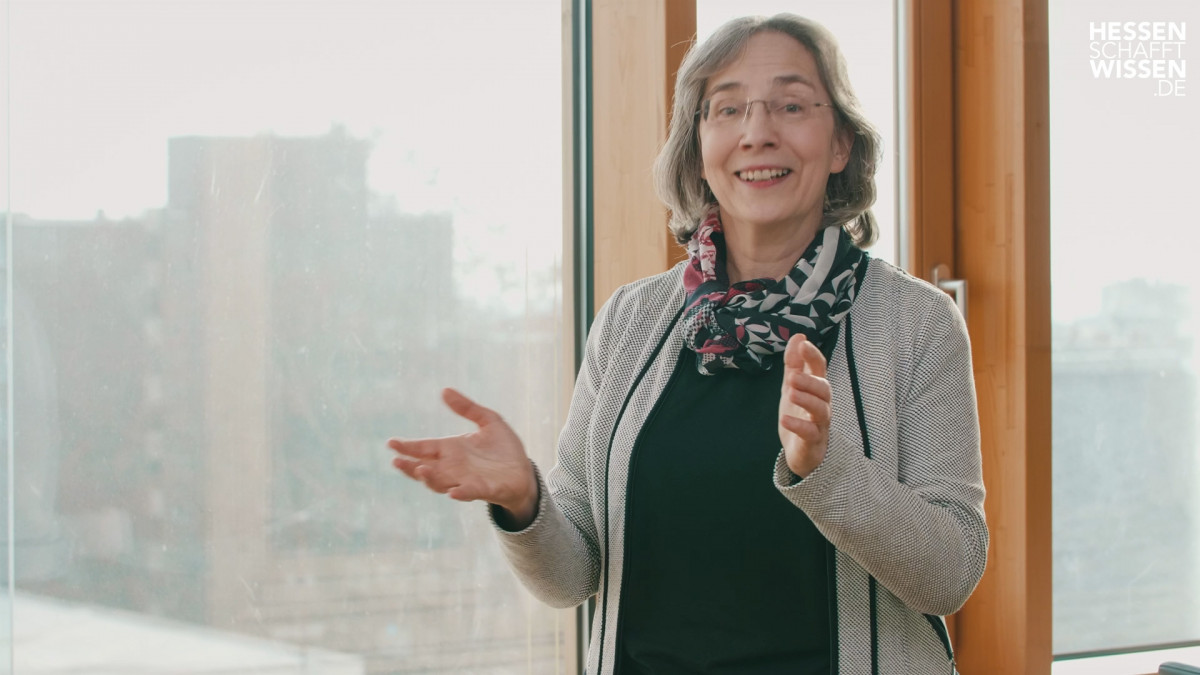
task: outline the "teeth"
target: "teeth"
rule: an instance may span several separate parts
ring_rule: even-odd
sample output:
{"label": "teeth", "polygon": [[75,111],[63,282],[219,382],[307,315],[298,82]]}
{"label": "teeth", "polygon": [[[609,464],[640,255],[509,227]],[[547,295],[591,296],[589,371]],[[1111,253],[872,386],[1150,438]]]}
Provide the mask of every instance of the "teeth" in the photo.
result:
{"label": "teeth", "polygon": [[757,181],[768,180],[780,177],[791,172],[787,169],[771,169],[769,170],[759,170],[739,172],[739,176],[742,180],[749,181]]}

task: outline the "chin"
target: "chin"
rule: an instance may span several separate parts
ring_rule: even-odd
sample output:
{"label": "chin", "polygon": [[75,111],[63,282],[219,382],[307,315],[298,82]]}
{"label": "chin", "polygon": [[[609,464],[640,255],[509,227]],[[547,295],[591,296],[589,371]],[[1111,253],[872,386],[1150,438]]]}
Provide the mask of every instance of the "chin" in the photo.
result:
{"label": "chin", "polygon": [[755,213],[746,215],[736,220],[746,226],[759,229],[800,228],[805,220],[805,216],[792,213]]}

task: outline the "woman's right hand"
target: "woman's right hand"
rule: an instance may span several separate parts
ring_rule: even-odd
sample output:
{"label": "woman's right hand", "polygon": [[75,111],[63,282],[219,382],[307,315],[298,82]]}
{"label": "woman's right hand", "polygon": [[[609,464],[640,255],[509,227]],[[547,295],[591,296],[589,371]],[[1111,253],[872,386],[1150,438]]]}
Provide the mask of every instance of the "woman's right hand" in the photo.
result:
{"label": "woman's right hand", "polygon": [[472,422],[478,427],[476,431],[452,437],[414,440],[390,439],[387,445],[399,454],[393,461],[394,466],[409,477],[422,482],[430,489],[461,501],[483,500],[507,510],[508,521],[503,524],[511,529],[522,529],[532,522],[536,514],[538,487],[533,468],[517,435],[498,413],[476,403],[457,391],[447,388],[442,391],[442,399],[452,411]]}

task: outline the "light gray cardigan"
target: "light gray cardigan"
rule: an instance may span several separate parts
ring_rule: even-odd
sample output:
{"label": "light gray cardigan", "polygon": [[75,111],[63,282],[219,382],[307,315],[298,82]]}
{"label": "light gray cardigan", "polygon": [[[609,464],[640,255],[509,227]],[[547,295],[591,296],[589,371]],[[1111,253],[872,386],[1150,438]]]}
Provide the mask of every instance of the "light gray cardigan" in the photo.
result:
{"label": "light gray cardigan", "polygon": [[[836,618],[832,625],[839,675],[955,673],[942,615],[954,612],[966,601],[984,571],[988,543],[975,393],[967,333],[962,317],[944,293],[882,261],[872,258],[850,313],[851,329],[842,328],[827,371],[833,394],[833,412],[826,459],[799,483],[780,454],[773,476],[762,476],[806,514],[835,549]],[[631,451],[645,420],[666,385],[683,341],[679,323],[663,338],[684,300],[682,263],[669,271],[620,288],[599,312],[591,331],[567,420],[558,443],[556,466],[539,482],[541,493],[535,522],[518,533],[495,528],[511,566],[529,591],[553,607],[571,607],[598,593],[597,615],[593,621],[587,670],[592,675],[613,673],[621,583],[626,488]],[[870,451],[867,458],[850,367],[854,367]],[[853,365],[847,357],[847,332],[852,333]],[[779,579],[779,593],[787,593],[790,581]],[[722,495],[697,494],[696,499],[722,499]]]}

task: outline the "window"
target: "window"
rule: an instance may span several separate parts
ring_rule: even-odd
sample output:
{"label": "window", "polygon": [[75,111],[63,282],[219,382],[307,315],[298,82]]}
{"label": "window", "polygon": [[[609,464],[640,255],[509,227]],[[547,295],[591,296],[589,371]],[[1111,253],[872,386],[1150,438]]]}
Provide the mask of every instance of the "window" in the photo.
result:
{"label": "window", "polygon": [[1056,0],[1049,3],[1052,263],[1054,653],[1062,656],[1200,642],[1200,460],[1196,337],[1200,334],[1200,292],[1187,243],[1196,238],[1186,199],[1192,189],[1190,161],[1200,153],[1200,136],[1193,131],[1198,109],[1186,78],[1187,29],[1200,27],[1200,10],[1192,3],[1162,1],[1085,3]]}
{"label": "window", "polygon": [[12,331],[15,488],[5,504],[15,513],[14,658],[17,672],[157,671],[171,664],[285,672],[560,672],[574,659],[567,614],[541,606],[520,588],[502,560],[480,504],[455,504],[392,472],[384,442],[390,435],[439,435],[467,428],[440,405],[439,388],[453,385],[506,415],[537,459],[549,463],[560,424],[570,345],[563,340],[563,118],[563,10],[559,3],[275,1],[48,2],[8,2],[9,167],[13,301],[4,314]]}

